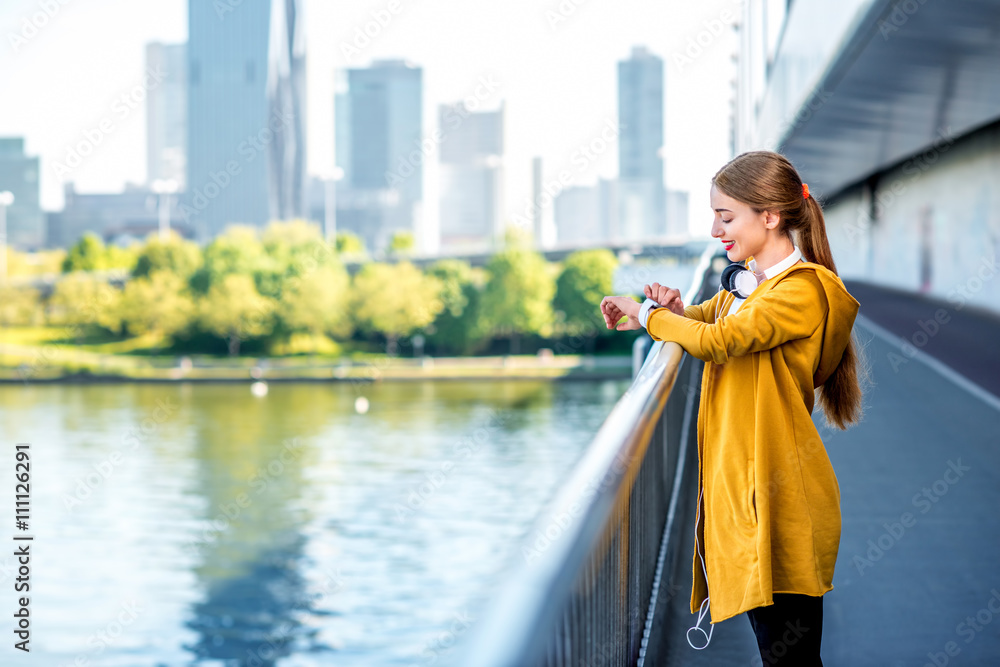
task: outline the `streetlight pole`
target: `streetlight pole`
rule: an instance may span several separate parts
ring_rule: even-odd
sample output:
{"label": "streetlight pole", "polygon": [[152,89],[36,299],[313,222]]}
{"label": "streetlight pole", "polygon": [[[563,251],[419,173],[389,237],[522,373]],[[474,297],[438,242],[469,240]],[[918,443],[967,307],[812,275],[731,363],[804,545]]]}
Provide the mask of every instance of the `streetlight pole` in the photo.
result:
{"label": "streetlight pole", "polygon": [[170,215],[171,197],[173,193],[177,191],[178,185],[176,181],[172,180],[157,180],[152,183],[152,189],[159,195],[158,218],[158,234],[160,242],[165,242],[169,236],[170,228]]}
{"label": "streetlight pole", "polygon": [[323,231],[326,242],[335,244],[336,240],[337,227],[336,216],[336,192],[337,182],[343,178],[344,172],[340,167],[335,167],[328,175],[325,185],[325,206],[324,227]]}
{"label": "streetlight pole", "polygon": [[6,283],[7,279],[7,230],[6,213],[7,207],[13,204],[14,200],[14,195],[9,191],[4,191],[0,193],[0,283]]}

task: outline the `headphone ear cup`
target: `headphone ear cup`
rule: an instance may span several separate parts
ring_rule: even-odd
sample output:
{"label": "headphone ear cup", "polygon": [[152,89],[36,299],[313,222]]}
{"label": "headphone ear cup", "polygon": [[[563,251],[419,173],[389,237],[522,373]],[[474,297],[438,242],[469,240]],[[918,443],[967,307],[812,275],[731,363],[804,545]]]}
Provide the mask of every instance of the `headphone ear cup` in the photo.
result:
{"label": "headphone ear cup", "polygon": [[722,287],[731,293],[741,298],[746,299],[757,285],[757,280],[751,271],[737,263],[734,263],[727,266],[723,271],[721,275],[721,279]]}
{"label": "headphone ear cup", "polygon": [[735,280],[736,274],[745,269],[737,263],[729,264],[722,272],[721,277],[721,282],[722,288],[730,292],[735,292]]}

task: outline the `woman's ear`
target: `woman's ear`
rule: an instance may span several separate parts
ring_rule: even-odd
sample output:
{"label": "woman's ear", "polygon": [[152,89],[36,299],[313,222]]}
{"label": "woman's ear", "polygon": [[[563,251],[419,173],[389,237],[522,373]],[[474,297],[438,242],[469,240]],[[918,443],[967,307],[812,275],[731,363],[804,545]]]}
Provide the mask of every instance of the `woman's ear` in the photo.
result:
{"label": "woman's ear", "polygon": [[764,222],[767,229],[776,229],[780,223],[780,212],[776,211],[765,211],[765,218]]}

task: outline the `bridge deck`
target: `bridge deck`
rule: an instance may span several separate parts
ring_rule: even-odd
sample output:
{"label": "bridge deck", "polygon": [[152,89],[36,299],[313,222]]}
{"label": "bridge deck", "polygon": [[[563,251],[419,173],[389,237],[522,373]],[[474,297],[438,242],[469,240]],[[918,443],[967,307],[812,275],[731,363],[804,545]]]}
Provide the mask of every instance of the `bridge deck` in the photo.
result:
{"label": "bridge deck", "polygon": [[[864,422],[843,433],[820,426],[841,487],[843,530],[833,590],[825,596],[823,650],[825,665],[1000,665],[1000,412],[1000,401],[962,386],[918,358],[906,356],[897,343],[863,325],[857,328],[872,367],[873,386],[866,393]],[[953,317],[923,348],[957,371],[998,393],[1000,356],[1000,322],[993,316],[914,296],[902,298],[895,292],[865,285],[848,286],[862,304],[862,314],[907,341],[938,308],[946,308]],[[716,625],[710,647],[696,652],[685,642],[685,632],[695,619],[689,612],[694,499],[688,496],[681,552],[675,563],[666,625],[669,665],[760,665],[760,658],[745,614]],[[907,512],[913,517],[908,526],[896,526]]]}

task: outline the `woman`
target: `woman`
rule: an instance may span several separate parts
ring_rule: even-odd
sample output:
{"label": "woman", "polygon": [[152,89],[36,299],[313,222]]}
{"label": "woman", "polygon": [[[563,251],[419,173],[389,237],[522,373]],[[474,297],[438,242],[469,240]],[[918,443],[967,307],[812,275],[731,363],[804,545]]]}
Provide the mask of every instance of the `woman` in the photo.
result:
{"label": "woman", "polygon": [[691,611],[700,615],[687,637],[694,648],[705,648],[712,637],[699,626],[709,609],[713,624],[747,611],[765,665],[821,665],[822,596],[831,589],[841,530],[838,481],[811,416],[815,389],[828,422],[843,430],[862,416],[858,361],[851,333],[859,305],[838,278],[828,243],[822,211],[789,161],[778,153],[759,151],[741,154],[723,167],[712,180],[711,205],[715,213],[712,236],[721,240],[731,262],[748,262],[741,276],[707,302],[685,308],[678,291],[654,283],[644,289],[647,299],[642,306],[629,297],[608,296],[600,304],[607,327],[625,331],[645,327],[653,339],[677,342],[690,354],[705,361],[698,421],[699,486]]}

